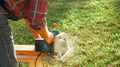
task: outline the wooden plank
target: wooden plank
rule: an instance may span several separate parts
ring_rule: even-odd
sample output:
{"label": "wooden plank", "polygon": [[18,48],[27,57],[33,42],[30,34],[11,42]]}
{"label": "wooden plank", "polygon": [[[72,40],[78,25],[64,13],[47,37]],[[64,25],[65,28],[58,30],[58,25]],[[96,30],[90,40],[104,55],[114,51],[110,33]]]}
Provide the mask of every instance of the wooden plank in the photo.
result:
{"label": "wooden plank", "polygon": [[16,51],[16,54],[19,55],[32,55],[37,56],[40,52],[28,51]]}
{"label": "wooden plank", "polygon": [[[28,66],[30,67],[34,67],[35,63],[35,61],[37,57],[40,53],[41,52],[36,52],[35,49],[34,45],[14,45],[14,48],[16,52],[16,55],[18,62],[28,62]],[[38,59],[36,65],[36,67],[43,67],[42,62],[43,61],[42,58],[43,58],[48,54],[46,53],[42,53],[40,57]]]}
{"label": "wooden plank", "polygon": [[[43,67],[42,61],[40,62],[36,62],[36,67]],[[35,63],[33,62],[29,62],[28,65],[28,67],[35,67]]]}
{"label": "wooden plank", "polygon": [[34,45],[14,45],[14,49],[16,50],[23,51],[36,51],[33,49],[35,49]]}
{"label": "wooden plank", "polygon": [[[17,60],[20,62],[34,62],[37,57],[38,56],[34,56],[30,55],[32,56],[28,55],[17,55]],[[42,54],[38,59],[37,61],[41,61],[44,56]]]}
{"label": "wooden plank", "polygon": [[[36,56],[41,52],[36,52],[35,49],[34,45],[14,45],[14,48],[16,52],[16,55],[31,55]],[[42,56],[46,56],[47,53],[43,53],[44,55]]]}

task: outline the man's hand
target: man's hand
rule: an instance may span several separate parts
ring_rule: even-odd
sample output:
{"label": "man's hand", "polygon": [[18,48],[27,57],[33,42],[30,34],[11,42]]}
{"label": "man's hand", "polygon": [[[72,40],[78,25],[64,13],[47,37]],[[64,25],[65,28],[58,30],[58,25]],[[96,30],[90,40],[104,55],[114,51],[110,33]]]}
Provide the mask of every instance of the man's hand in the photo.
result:
{"label": "man's hand", "polygon": [[54,38],[53,34],[50,32],[49,35],[49,37],[45,38],[45,41],[49,44],[51,44],[53,42]]}

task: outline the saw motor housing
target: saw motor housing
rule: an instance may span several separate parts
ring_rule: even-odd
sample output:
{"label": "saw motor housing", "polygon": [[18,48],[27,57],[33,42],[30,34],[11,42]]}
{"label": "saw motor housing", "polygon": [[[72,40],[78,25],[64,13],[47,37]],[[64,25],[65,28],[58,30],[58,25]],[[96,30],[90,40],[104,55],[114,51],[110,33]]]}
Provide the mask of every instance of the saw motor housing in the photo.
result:
{"label": "saw motor housing", "polygon": [[[52,53],[54,49],[53,48],[54,44],[53,46],[54,42],[51,44],[49,46],[47,42],[44,42],[46,41],[42,38],[37,38],[39,39],[35,39],[35,50],[38,52],[43,52]],[[56,31],[50,31],[53,33],[54,37],[59,34],[59,31],[55,30]]]}

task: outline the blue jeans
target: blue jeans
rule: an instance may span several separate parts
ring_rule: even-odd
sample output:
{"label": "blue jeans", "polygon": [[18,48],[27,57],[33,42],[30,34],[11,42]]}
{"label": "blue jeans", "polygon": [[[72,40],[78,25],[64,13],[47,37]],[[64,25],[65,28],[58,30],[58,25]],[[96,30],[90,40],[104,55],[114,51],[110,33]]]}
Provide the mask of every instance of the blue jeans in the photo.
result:
{"label": "blue jeans", "polygon": [[7,19],[5,15],[2,11],[3,11],[1,7],[0,8],[0,67],[18,67],[17,62],[15,55],[14,47],[13,46],[14,42],[13,41],[13,37],[9,26],[8,23]]}

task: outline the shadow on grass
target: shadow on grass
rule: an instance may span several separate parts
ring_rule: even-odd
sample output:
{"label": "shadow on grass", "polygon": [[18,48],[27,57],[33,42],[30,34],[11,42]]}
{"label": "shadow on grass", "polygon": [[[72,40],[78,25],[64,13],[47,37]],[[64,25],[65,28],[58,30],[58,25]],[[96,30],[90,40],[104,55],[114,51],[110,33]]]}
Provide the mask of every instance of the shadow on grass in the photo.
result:
{"label": "shadow on grass", "polygon": [[[64,22],[68,22],[71,21],[72,23],[72,20],[70,20],[70,16],[72,13],[72,11],[75,12],[74,9],[78,9],[74,6],[77,6],[80,2],[85,1],[87,0],[52,0],[54,1],[50,1],[48,12],[47,17],[48,21],[48,25],[50,25],[54,22],[62,24],[64,24]],[[52,19],[51,20],[51,18],[52,18]]]}
{"label": "shadow on grass", "polygon": [[116,27],[115,25],[115,29],[114,27],[113,30],[111,32],[112,36],[111,37],[111,41],[115,42],[120,41],[119,37],[120,39],[120,0],[115,0],[113,4],[112,2],[113,12],[113,20],[114,20],[116,21],[112,23],[114,24],[115,23]]}
{"label": "shadow on grass", "polygon": [[115,1],[112,6],[114,7],[114,14],[116,15],[116,19],[119,23],[120,21],[120,0],[115,0]]}

